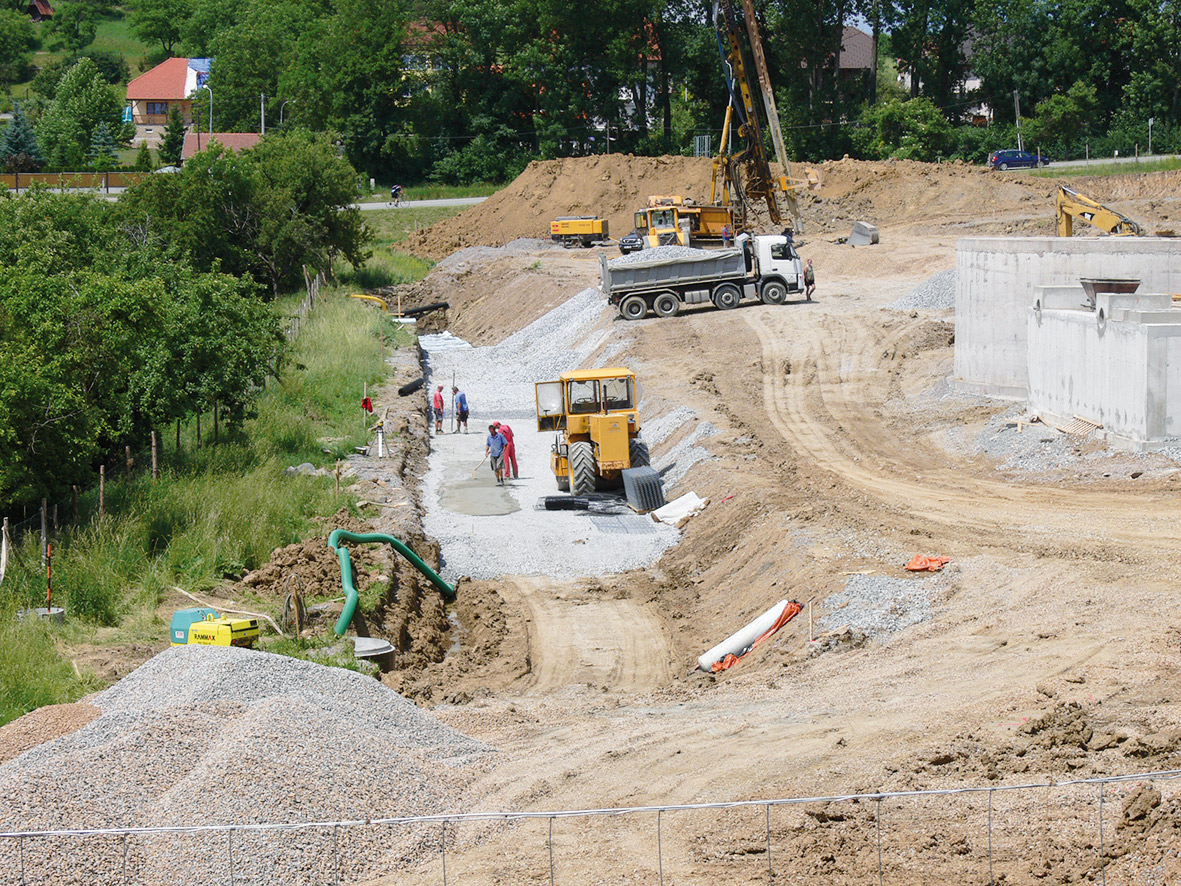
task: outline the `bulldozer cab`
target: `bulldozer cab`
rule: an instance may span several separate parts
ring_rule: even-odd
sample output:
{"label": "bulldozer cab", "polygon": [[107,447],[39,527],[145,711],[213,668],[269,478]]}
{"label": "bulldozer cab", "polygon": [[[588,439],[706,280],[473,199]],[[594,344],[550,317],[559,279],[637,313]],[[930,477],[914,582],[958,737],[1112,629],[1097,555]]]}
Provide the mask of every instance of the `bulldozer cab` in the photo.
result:
{"label": "bulldozer cab", "polygon": [[653,248],[664,245],[687,245],[684,231],[681,226],[681,218],[676,208],[671,206],[660,208],[650,208],[637,211],[634,215],[635,228],[644,239],[647,248]]}
{"label": "bulldozer cab", "polygon": [[[589,416],[622,412],[634,413],[636,408],[635,376],[629,370],[622,368],[579,370],[565,373],[556,381],[539,382],[535,386],[537,411],[538,431],[565,430],[569,433],[587,433]],[[637,419],[632,414],[628,420],[635,425]]]}

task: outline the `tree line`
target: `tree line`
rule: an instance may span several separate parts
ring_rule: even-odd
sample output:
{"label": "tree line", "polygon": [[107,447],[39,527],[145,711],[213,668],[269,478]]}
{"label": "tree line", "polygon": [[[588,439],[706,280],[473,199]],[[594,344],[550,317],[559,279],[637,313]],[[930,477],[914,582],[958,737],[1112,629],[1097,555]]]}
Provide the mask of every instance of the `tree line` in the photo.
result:
{"label": "tree line", "polygon": [[20,196],[0,196],[0,507],[61,496],[73,485],[90,485],[102,461],[125,445],[141,446],[150,431],[218,408],[230,427],[241,423],[268,377],[276,375],[287,351],[272,296],[301,286],[304,266],[324,270],[337,258],[360,264],[366,259],[369,235],[355,207],[356,174],[328,139],[299,131],[269,137],[252,150],[232,155],[215,144],[176,173],[150,176],[115,203],[36,188]]}
{"label": "tree line", "polygon": [[[369,174],[399,180],[507,180],[532,158],[621,151],[687,153],[696,134],[718,134],[728,99],[709,0],[599,0],[591,14],[557,0],[404,0],[378,4],[360,0],[126,0],[124,11],[141,38],[156,47],[151,62],[176,54],[216,58],[210,81],[217,130],[258,131],[266,104],[268,129],[289,123],[338,134],[349,161]],[[755,0],[789,148],[796,158],[907,156],[979,160],[989,148],[1011,146],[1019,104],[1024,134],[1058,155],[1147,147],[1150,118],[1155,146],[1175,149],[1181,120],[1181,0]],[[876,38],[878,71],[844,71],[839,64],[843,28],[854,23]],[[80,54],[88,31],[70,24],[101,13],[107,0],[61,0],[54,25]],[[3,14],[0,35],[0,77],[10,78],[29,36]],[[971,126],[971,109],[990,106],[995,120],[992,133]],[[200,91],[201,113],[206,114],[209,91]],[[964,87],[970,74],[980,79],[974,90]]]}

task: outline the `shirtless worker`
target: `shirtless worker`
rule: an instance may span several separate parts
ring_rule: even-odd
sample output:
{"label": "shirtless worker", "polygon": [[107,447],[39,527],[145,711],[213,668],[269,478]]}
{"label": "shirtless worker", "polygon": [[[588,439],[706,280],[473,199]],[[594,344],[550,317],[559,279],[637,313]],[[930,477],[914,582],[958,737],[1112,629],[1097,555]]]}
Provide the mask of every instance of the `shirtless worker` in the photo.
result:
{"label": "shirtless worker", "polygon": [[506,440],[506,447],[504,453],[504,475],[506,479],[519,479],[513,433],[510,427],[500,422],[495,421],[493,425]]}
{"label": "shirtless worker", "polygon": [[491,466],[498,485],[503,485],[503,455],[506,444],[505,438],[497,429],[497,425],[493,424],[488,426],[489,433],[486,439],[486,451],[485,456],[491,458]]}

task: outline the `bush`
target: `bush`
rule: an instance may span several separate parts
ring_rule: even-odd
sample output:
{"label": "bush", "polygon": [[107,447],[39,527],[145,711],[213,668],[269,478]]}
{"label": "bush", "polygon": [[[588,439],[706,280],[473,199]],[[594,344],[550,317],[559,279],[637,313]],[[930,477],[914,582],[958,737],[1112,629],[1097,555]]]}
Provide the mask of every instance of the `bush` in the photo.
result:
{"label": "bush", "polygon": [[510,181],[515,178],[525,169],[531,157],[518,146],[501,144],[496,138],[481,134],[476,136],[467,146],[456,151],[434,164],[428,177],[433,181],[452,184],[489,181]]}
{"label": "bush", "polygon": [[853,145],[865,159],[882,159],[893,158],[932,161],[944,159],[949,155],[953,140],[952,130],[943,114],[930,100],[922,97],[904,101],[891,100],[865,109],[859,119],[858,127],[852,134]]}

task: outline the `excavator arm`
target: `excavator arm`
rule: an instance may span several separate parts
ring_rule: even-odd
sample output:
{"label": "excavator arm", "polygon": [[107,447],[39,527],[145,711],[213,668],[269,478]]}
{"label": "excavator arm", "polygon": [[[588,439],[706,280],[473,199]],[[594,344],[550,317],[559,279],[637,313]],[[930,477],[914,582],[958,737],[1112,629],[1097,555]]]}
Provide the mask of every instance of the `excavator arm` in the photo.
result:
{"label": "excavator arm", "polygon": [[1073,218],[1079,218],[1107,233],[1117,236],[1141,236],[1141,229],[1139,224],[1121,213],[1065,186],[1059,186],[1056,204],[1057,214],[1057,235],[1065,237],[1073,236]]}

